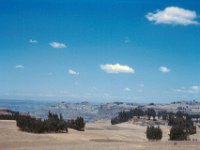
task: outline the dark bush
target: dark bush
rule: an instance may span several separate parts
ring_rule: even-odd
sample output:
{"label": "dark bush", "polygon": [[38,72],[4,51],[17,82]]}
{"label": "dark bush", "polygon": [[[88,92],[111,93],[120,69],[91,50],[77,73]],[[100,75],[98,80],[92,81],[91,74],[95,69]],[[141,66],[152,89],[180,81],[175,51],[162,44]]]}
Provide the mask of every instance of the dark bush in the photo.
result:
{"label": "dark bush", "polygon": [[112,125],[124,122],[126,122],[130,119],[134,117],[132,116],[137,116],[138,120],[140,117],[141,116],[145,115],[144,114],[143,110],[139,108],[134,108],[136,109],[132,109],[129,111],[122,111],[118,113],[118,116],[111,119],[111,123]]}
{"label": "dark bush", "polygon": [[29,132],[38,133],[42,133],[59,132],[66,132],[68,131],[66,122],[60,118],[55,114],[53,114],[49,112],[48,119],[47,119],[43,121],[41,119],[37,119],[33,117],[25,115],[19,115],[17,119],[16,118],[17,124],[17,125],[21,130]]}
{"label": "dark bush", "polygon": [[0,120],[16,120],[17,116],[18,118],[19,112],[17,112],[9,110],[5,110],[5,114],[0,114]]}
{"label": "dark bush", "polygon": [[169,133],[170,140],[187,140],[189,136],[189,135],[197,133],[196,132],[196,126],[193,125],[193,122],[190,116],[189,115],[179,111],[179,112],[176,113],[176,114],[169,116],[169,122],[168,124],[172,126],[171,130],[170,131],[170,135]]}
{"label": "dark bush", "polygon": [[147,127],[146,132],[146,136],[148,140],[161,140],[162,138],[162,129],[161,131],[160,127],[148,126]]}
{"label": "dark bush", "polygon": [[79,131],[84,131],[85,125],[84,119],[81,117],[77,117],[76,120],[69,120],[67,123],[68,127],[74,129],[78,130]]}
{"label": "dark bush", "polygon": [[186,130],[187,129],[182,128],[184,127],[177,126],[173,126],[170,131],[169,138],[170,136],[170,140],[187,140],[189,135]]}

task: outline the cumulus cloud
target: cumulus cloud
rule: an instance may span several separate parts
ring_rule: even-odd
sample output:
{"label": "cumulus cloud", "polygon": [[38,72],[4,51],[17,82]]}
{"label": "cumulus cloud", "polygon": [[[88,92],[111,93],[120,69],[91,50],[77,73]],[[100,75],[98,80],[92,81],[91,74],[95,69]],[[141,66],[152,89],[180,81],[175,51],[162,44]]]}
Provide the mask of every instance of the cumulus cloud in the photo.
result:
{"label": "cumulus cloud", "polygon": [[164,66],[162,66],[158,69],[163,73],[169,73],[171,70],[168,68]]}
{"label": "cumulus cloud", "polygon": [[39,42],[36,40],[31,39],[30,38],[29,43],[36,44]]}
{"label": "cumulus cloud", "polygon": [[100,65],[100,68],[107,73],[113,74],[124,73],[135,73],[135,70],[132,68],[126,65],[116,64],[103,64],[105,65]]}
{"label": "cumulus cloud", "polygon": [[53,48],[58,48],[56,49],[65,48],[68,47],[63,43],[56,42],[52,42],[48,44]]}
{"label": "cumulus cloud", "polygon": [[21,69],[26,68],[22,65],[16,65],[15,68],[17,69]]}
{"label": "cumulus cloud", "polygon": [[172,7],[167,7],[163,10],[158,10],[154,13],[150,12],[146,15],[146,17],[148,20],[157,24],[164,24],[181,25],[185,25],[183,26],[192,25],[196,25],[200,23],[196,20],[198,17],[195,11],[185,9],[177,7],[171,6]]}
{"label": "cumulus cloud", "polygon": [[188,88],[184,87],[182,87],[180,88],[175,90],[176,92],[185,93],[195,94],[196,92],[196,94],[199,93],[200,93],[200,86],[194,85]]}
{"label": "cumulus cloud", "polygon": [[79,75],[79,72],[77,72],[71,69],[69,69],[68,72],[68,74],[73,75]]}

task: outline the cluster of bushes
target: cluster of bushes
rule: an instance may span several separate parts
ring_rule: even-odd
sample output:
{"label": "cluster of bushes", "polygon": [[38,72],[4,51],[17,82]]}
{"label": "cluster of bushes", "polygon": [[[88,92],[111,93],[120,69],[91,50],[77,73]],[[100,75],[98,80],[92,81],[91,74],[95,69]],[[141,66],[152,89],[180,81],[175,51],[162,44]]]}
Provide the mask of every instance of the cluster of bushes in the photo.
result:
{"label": "cluster of bushes", "polygon": [[0,116],[0,120],[16,120],[16,119],[19,114],[19,112],[15,112],[10,110],[5,110],[6,112],[6,114],[1,114]]}
{"label": "cluster of bushes", "polygon": [[152,116],[154,121],[157,119],[155,119],[156,115],[156,111],[152,108],[149,108],[145,111],[143,111],[143,110],[139,108],[134,108],[136,109],[132,109],[128,111],[122,111],[118,113],[118,116],[112,119],[111,118],[111,123],[112,125],[124,122],[128,122],[127,121],[135,116],[139,119],[142,116],[146,115],[148,118],[149,121]]}
{"label": "cluster of bushes", "polygon": [[19,115],[16,120],[17,124],[17,125],[21,130],[29,132],[38,133],[43,133],[58,132],[62,132],[66,131],[67,132],[68,130],[66,122],[62,119],[62,115],[61,114],[59,118],[57,114],[53,114],[49,112],[48,117],[49,118],[45,120],[37,119],[33,117],[26,115]]}
{"label": "cluster of bushes", "polygon": [[4,114],[0,115],[0,120],[16,120],[17,116],[15,115]]}
{"label": "cluster of bushes", "polygon": [[127,122],[129,119],[129,112],[123,111],[121,112],[119,112],[117,117],[116,117],[112,119],[111,118],[111,123],[112,125],[124,122]]}
{"label": "cluster of bushes", "polygon": [[152,108],[148,108],[146,112],[145,113],[148,117],[148,119],[149,121],[152,116],[154,121],[157,119],[155,119],[156,115],[156,111]]}
{"label": "cluster of bushes", "polygon": [[162,131],[159,126],[157,127],[151,126],[147,126],[146,133],[146,135],[147,139],[152,140],[161,140],[162,138]]}
{"label": "cluster of bushes", "polygon": [[181,112],[177,112],[176,114],[172,114],[172,112],[169,116],[168,123],[168,125],[172,126],[171,130],[170,131],[170,135],[169,133],[170,140],[187,140],[189,136],[189,135],[197,133],[196,132],[196,126],[193,125],[193,122],[191,118],[188,114],[185,114]]}
{"label": "cluster of bushes", "polygon": [[111,118],[111,123],[112,125],[124,122],[126,122],[134,116],[136,116],[139,120],[140,116],[143,116],[145,114],[143,110],[139,108],[134,108],[136,109],[132,109],[128,111],[122,111],[118,113],[118,116],[112,119]]}
{"label": "cluster of bushes", "polygon": [[68,120],[67,122],[67,126],[70,128],[75,129],[79,131],[84,131],[85,127],[85,123],[83,118],[81,117],[77,117],[77,119],[75,120],[71,119],[73,120]]}
{"label": "cluster of bushes", "polygon": [[168,118],[168,112],[164,110],[160,111],[159,110],[157,115],[159,119],[167,120]]}
{"label": "cluster of bushes", "polygon": [[38,133],[53,133],[68,132],[68,128],[73,128],[82,131],[84,130],[85,122],[84,124],[84,119],[81,117],[79,117],[75,120],[65,121],[62,116],[63,115],[58,116],[57,114],[52,114],[54,113],[49,112],[48,117],[48,119],[43,120],[35,118],[30,116],[24,115],[19,115],[16,120],[17,124],[17,125],[21,130],[29,132]]}

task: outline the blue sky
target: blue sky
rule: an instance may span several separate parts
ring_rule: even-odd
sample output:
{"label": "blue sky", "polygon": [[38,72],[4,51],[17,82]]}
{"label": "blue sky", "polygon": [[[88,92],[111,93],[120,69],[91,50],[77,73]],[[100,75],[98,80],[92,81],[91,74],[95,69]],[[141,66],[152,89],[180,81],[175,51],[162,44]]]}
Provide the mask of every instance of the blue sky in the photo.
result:
{"label": "blue sky", "polygon": [[141,102],[169,102],[177,100],[187,100],[200,99],[200,28],[200,18],[199,1],[189,0],[171,0],[167,1],[141,0],[103,0],[97,2],[93,0],[84,0],[80,1],[72,0],[29,0],[28,2],[24,0],[2,0],[0,7],[0,38],[1,42],[0,49],[0,98],[7,99],[61,100],[80,101],[84,100],[98,102],[118,101]]}

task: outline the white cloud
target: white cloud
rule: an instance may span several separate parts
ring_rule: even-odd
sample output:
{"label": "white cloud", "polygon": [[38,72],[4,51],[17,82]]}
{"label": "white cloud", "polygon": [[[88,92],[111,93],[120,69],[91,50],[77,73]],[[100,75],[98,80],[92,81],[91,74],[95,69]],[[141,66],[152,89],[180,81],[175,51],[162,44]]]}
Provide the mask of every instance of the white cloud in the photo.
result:
{"label": "white cloud", "polygon": [[36,44],[39,42],[36,40],[31,39],[30,38],[29,43]]}
{"label": "white cloud", "polygon": [[180,88],[175,90],[176,92],[185,93],[195,94],[196,92],[196,94],[199,93],[200,93],[200,86],[194,85],[188,88],[184,87],[182,87]]}
{"label": "white cloud", "polygon": [[167,7],[163,10],[158,10],[154,13],[150,12],[146,15],[146,17],[148,20],[157,24],[164,24],[181,25],[185,25],[183,26],[192,25],[196,25],[200,23],[197,21],[196,20],[198,16],[197,15],[195,11],[185,9],[177,7],[171,6],[172,7]]}
{"label": "white cloud", "polygon": [[48,44],[53,48],[58,48],[56,49],[65,48],[68,47],[63,43],[56,42],[52,42]]}
{"label": "white cloud", "polygon": [[16,65],[15,68],[17,69],[21,69],[26,68],[22,65]]}
{"label": "white cloud", "polygon": [[122,73],[135,73],[135,70],[132,68],[126,65],[116,64],[106,64],[104,65],[100,65],[100,68],[107,73],[113,74]]}
{"label": "white cloud", "polygon": [[158,69],[163,73],[169,73],[171,70],[168,68],[164,66],[162,66]]}
{"label": "white cloud", "polygon": [[127,87],[123,89],[125,90],[123,91],[127,91],[127,92],[131,91],[131,89]]}
{"label": "white cloud", "polygon": [[79,72],[77,72],[71,69],[69,69],[68,72],[68,74],[73,75],[79,75]]}
{"label": "white cloud", "polygon": [[191,90],[195,91],[199,91],[200,90],[200,86],[195,86],[197,85],[193,86],[192,85]]}

